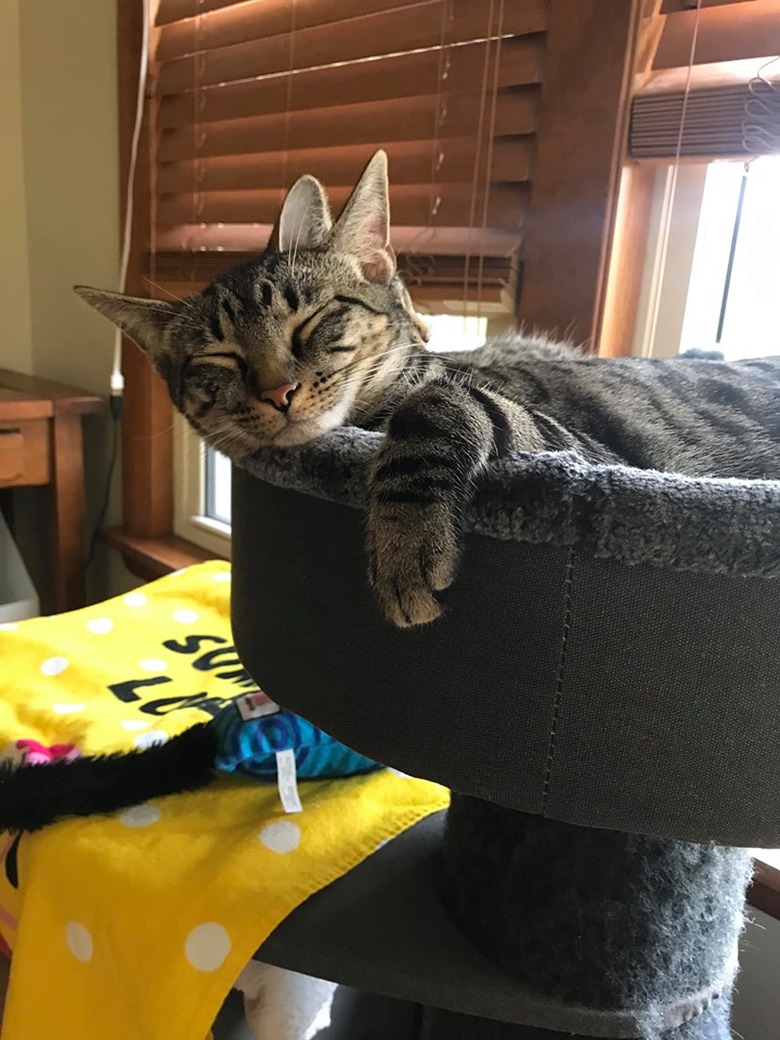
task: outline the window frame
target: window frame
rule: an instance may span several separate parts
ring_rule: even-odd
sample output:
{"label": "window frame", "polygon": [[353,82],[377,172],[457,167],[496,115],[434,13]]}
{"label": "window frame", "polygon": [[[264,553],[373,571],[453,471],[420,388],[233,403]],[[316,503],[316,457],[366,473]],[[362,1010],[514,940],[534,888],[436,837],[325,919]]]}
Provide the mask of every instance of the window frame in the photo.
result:
{"label": "window frame", "polygon": [[230,558],[231,548],[231,526],[208,515],[206,504],[206,473],[208,449],[181,415],[174,416],[174,439],[176,447],[173,469],[174,493],[174,533],[180,537],[223,558]]}
{"label": "window frame", "polygon": [[[721,303],[732,257],[735,223],[744,201],[744,178],[745,160],[736,158],[732,160],[713,159],[709,161],[657,167],[655,173],[643,270],[631,354],[643,357],[672,357],[689,348],[722,349],[716,341],[720,311],[712,309],[710,285],[717,285]],[[733,167],[730,185],[723,177],[724,196],[707,195],[707,183],[711,167],[727,163]],[[716,225],[706,220],[709,206],[721,210],[724,203],[731,207]]]}
{"label": "window frame", "polygon": [[631,354],[640,357],[672,357],[676,355],[681,338],[708,163],[675,166],[671,164],[656,167],[651,200],[648,229]]}

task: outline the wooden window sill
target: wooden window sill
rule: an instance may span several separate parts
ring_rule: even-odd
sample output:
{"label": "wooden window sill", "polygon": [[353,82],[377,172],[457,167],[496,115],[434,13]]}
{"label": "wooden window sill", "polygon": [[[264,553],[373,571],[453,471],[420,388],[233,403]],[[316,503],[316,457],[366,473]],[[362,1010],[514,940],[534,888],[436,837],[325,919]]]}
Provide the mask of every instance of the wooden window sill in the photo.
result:
{"label": "wooden window sill", "polygon": [[751,906],[780,921],[780,866],[776,866],[777,858],[773,858],[772,862],[757,856],[755,863],[755,873],[753,881],[748,891],[748,901]]}
{"label": "wooden window sill", "polygon": [[138,537],[127,533],[120,527],[104,529],[101,533],[101,539],[108,545],[120,552],[127,567],[133,574],[145,580],[152,580],[188,566],[216,558],[226,559],[226,557],[208,551],[193,543],[174,535],[157,538]]}

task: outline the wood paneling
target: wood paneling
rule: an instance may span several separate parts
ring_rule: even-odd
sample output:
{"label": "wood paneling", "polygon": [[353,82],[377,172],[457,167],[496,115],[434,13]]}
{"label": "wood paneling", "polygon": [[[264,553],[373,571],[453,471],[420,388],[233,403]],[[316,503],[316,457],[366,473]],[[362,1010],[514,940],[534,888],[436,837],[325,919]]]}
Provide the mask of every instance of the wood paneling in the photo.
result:
{"label": "wood paneling", "polygon": [[628,164],[623,168],[614,233],[610,255],[602,324],[598,344],[599,355],[613,357],[630,355],[632,349],[644,264],[655,180],[655,167],[647,165]]}
{"label": "wood paneling", "polygon": [[[702,64],[776,55],[780,52],[780,0],[753,0],[748,3],[740,3],[704,10],[699,13],[694,62]],[[654,68],[688,67],[697,19],[697,11],[688,11],[667,16],[665,28],[654,61]]]}
{"label": "wood paneling", "polygon": [[532,194],[524,252],[524,274],[518,317],[525,325],[553,329],[579,342],[597,343],[602,321],[605,277],[617,201],[617,192],[624,149],[629,94],[633,76],[641,5],[638,0],[616,4],[610,0],[551,0],[545,71],[538,131],[538,151],[532,177]]}
{"label": "wood paneling", "polygon": [[[122,354],[122,365],[125,381],[122,448],[123,523],[129,532],[150,537],[168,534],[172,530],[173,518],[172,409],[166,388],[135,345],[125,339]],[[118,0],[118,81],[120,160],[120,197],[122,201],[122,230],[124,226],[124,208],[138,85],[138,65],[142,36],[142,5],[135,0]],[[151,212],[150,127],[153,113],[147,107],[136,170],[131,247],[126,290],[139,295],[148,295],[148,283],[144,280],[146,259],[150,245]]]}

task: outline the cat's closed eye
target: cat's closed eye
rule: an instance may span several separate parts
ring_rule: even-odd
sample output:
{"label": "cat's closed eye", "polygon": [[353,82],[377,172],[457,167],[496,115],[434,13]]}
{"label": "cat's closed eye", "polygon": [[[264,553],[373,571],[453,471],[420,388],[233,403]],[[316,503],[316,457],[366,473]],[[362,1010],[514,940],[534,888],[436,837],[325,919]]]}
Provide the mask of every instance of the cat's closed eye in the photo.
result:
{"label": "cat's closed eye", "polygon": [[247,363],[245,358],[236,352],[210,352],[205,354],[196,355],[186,360],[189,366],[196,365],[205,365],[209,364],[228,369],[234,369],[243,374],[247,369]]}

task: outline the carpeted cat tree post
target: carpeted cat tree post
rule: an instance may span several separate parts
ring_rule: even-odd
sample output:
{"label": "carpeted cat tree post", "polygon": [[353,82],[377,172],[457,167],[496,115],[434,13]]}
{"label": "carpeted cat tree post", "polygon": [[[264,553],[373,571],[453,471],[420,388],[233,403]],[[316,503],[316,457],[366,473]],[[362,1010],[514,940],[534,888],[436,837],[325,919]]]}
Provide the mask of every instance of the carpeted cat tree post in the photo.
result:
{"label": "carpeted cat tree post", "polygon": [[495,466],[482,482],[469,518],[464,557],[443,618],[422,630],[397,631],[383,619],[365,582],[361,506],[365,465],[376,445],[375,435],[344,429],[301,450],[262,454],[235,475],[233,625],[239,652],[252,675],[271,696],[357,750],[403,771],[447,784],[454,793],[448,816],[420,824],[293,914],[258,954],[263,959],[425,1005],[420,1034],[427,1040],[553,1040],[557,1035],[725,1040],[750,861],[748,847],[780,845],[780,709],[780,485],[767,482],[701,480],[587,465],[563,455],[517,457]]}

